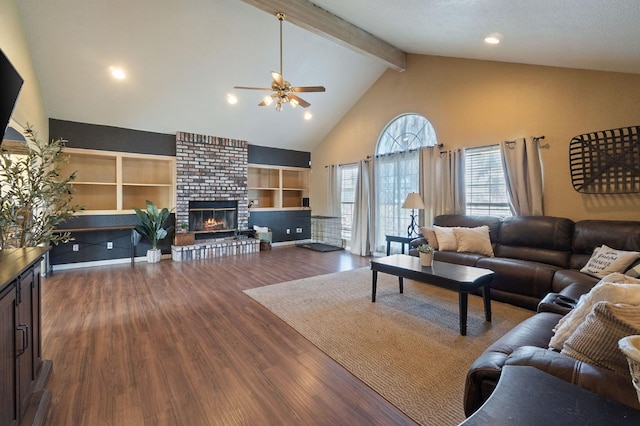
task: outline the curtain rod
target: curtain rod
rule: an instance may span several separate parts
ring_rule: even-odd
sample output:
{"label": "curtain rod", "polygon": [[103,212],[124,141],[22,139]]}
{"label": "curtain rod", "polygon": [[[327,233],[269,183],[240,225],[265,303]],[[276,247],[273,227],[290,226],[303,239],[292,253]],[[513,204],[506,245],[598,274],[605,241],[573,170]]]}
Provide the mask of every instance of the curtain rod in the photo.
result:
{"label": "curtain rod", "polygon": [[[341,167],[344,166],[353,165],[357,165],[359,161],[354,161],[356,162],[345,163],[341,163],[336,165]],[[362,161],[369,162],[369,160],[370,156],[367,156],[365,160]],[[330,165],[326,165],[323,167],[327,168],[331,166]]]}
{"label": "curtain rod", "polygon": [[[542,135],[541,136],[533,137],[534,142],[538,142],[540,140],[544,140],[546,136]],[[507,144],[512,144],[516,143],[516,140],[512,140],[514,141],[503,141]]]}

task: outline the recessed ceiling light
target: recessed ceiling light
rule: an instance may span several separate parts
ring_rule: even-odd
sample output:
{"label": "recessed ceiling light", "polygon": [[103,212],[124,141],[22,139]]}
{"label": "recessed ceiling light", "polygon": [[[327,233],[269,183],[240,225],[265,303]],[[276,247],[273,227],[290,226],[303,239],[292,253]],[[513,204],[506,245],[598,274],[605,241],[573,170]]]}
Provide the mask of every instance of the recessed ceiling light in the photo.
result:
{"label": "recessed ceiling light", "polygon": [[235,95],[231,94],[227,94],[227,102],[232,105],[236,104],[238,101],[237,97]]}
{"label": "recessed ceiling light", "polygon": [[484,42],[488,44],[496,45],[500,43],[503,35],[496,33],[488,35],[484,38]]}
{"label": "recessed ceiling light", "polygon": [[113,78],[120,80],[124,80],[126,78],[126,74],[123,69],[116,67],[110,67],[109,69],[111,74]]}
{"label": "recessed ceiling light", "polygon": [[311,112],[307,111],[304,114],[304,119],[306,120],[310,120],[313,116]]}

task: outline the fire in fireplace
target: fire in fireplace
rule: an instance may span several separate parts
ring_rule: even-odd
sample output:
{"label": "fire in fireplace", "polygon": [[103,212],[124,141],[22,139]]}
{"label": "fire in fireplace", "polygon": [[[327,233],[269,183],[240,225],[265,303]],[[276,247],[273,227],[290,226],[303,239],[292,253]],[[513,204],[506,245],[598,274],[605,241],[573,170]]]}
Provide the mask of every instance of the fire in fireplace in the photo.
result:
{"label": "fire in fireplace", "polygon": [[237,230],[237,201],[189,201],[189,229],[196,234],[196,239],[211,238],[217,238],[235,235]]}

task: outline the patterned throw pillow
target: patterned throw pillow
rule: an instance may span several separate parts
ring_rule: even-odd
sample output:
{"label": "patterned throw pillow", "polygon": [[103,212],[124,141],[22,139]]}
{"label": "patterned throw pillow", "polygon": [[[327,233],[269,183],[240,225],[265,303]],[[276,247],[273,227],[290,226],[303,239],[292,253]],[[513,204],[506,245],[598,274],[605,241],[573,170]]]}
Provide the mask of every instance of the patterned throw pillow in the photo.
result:
{"label": "patterned throw pillow", "polygon": [[619,250],[613,249],[604,245],[595,249],[587,264],[579,271],[599,278],[602,278],[614,272],[625,272],[628,267],[636,260],[640,257],[640,252]]}
{"label": "patterned throw pillow", "polygon": [[585,320],[566,341],[561,352],[566,355],[583,362],[613,371],[622,375],[629,375],[629,370],[625,355],[619,350],[618,341],[625,336],[640,334],[640,307],[626,304],[614,304],[607,302],[598,302],[587,316]]}

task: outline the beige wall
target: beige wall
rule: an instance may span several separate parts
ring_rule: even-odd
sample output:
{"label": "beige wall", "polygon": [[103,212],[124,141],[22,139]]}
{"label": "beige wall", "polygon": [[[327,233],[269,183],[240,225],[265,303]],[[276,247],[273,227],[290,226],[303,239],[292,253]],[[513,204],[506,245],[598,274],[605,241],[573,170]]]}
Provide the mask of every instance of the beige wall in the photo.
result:
{"label": "beige wall", "polygon": [[571,184],[568,160],[568,148],[571,138],[579,134],[640,124],[640,75],[591,71],[417,55],[409,55],[405,72],[386,71],[343,119],[312,152],[311,206],[314,214],[325,214],[326,198],[326,165],[354,162],[374,153],[378,136],[388,122],[400,114],[410,112],[422,114],[434,125],[440,143],[444,143],[446,149],[487,145],[526,136],[544,136],[542,155],[545,185],[545,215],[569,217],[574,220],[597,219],[640,220],[640,195],[587,195],[576,193]]}
{"label": "beige wall", "polygon": [[48,125],[48,118],[39,83],[28,47],[26,37],[19,12],[15,0],[0,0],[0,47],[24,80],[24,83],[17,101],[12,117],[20,126],[32,125],[42,140],[49,140]]}

